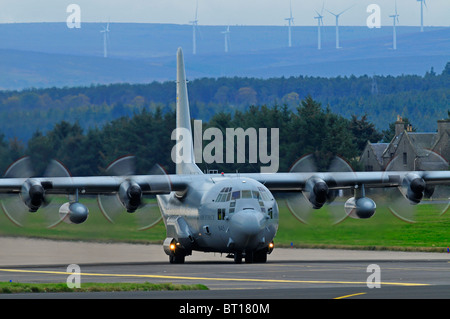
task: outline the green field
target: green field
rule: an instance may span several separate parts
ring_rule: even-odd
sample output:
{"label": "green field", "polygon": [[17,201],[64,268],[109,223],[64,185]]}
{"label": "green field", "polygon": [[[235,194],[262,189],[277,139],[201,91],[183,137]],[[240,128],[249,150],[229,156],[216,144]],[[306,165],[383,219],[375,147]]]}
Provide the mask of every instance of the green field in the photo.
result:
{"label": "green field", "polygon": [[[369,220],[357,220],[348,218],[339,224],[333,226],[326,207],[315,211],[308,225],[302,223],[296,219],[280,200],[280,221],[275,243],[278,247],[310,247],[333,248],[371,249],[434,251],[444,252],[450,244],[450,212],[443,214],[433,210],[433,206],[425,204],[417,206],[416,224],[406,223],[393,216],[387,208],[379,207],[376,214]],[[46,220],[39,212],[29,215],[23,227],[18,227],[10,222],[4,213],[0,211],[0,236],[22,236],[55,239],[112,242],[147,243],[162,243],[165,237],[165,229],[162,221],[149,230],[139,231],[136,217],[132,214],[123,213],[113,224],[105,219],[96,205],[96,200],[89,198],[80,200],[90,208],[90,214],[88,220],[82,225],[69,225],[63,223],[52,229],[46,229]]]}

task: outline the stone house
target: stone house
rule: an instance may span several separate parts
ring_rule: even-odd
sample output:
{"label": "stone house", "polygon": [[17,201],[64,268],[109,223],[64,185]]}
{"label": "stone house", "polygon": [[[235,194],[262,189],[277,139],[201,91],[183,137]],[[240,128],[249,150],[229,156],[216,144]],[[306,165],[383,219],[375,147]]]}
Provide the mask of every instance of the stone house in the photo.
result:
{"label": "stone house", "polygon": [[445,170],[449,168],[450,152],[450,120],[439,120],[437,132],[432,133],[428,132],[412,132],[411,127],[407,127],[399,115],[395,124],[395,135],[390,143],[372,143],[368,142],[360,158],[360,164],[365,171],[382,171],[387,169],[396,171],[405,170],[413,171],[416,170]]}

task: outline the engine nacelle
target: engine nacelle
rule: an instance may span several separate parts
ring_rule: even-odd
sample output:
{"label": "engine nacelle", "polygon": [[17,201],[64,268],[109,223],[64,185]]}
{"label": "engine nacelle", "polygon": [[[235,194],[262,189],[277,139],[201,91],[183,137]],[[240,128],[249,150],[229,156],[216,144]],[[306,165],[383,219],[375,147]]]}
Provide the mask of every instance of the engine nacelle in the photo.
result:
{"label": "engine nacelle", "polygon": [[132,181],[125,181],[120,184],[119,190],[119,197],[122,204],[126,209],[130,213],[134,212],[140,207],[142,200],[142,191],[140,186],[136,183]]}
{"label": "engine nacelle", "polygon": [[424,191],[426,190],[426,184],[424,180],[418,175],[413,173],[409,173],[404,178],[402,183],[403,193],[406,198],[410,201],[410,203],[414,205],[420,203],[424,195]]}
{"label": "engine nacelle", "polygon": [[27,207],[28,207],[30,212],[36,212],[42,205],[45,201],[45,190],[41,183],[32,179],[28,179],[22,186],[21,193],[22,199]]}
{"label": "engine nacelle", "polygon": [[84,205],[78,202],[67,202],[62,205],[59,210],[59,214],[61,219],[65,222],[69,224],[80,224],[84,222],[85,222],[88,217],[89,212],[88,208]]}
{"label": "engine nacelle", "polygon": [[376,210],[376,206],[375,202],[371,199],[367,197],[360,197],[356,200],[355,197],[351,197],[346,201],[345,206],[345,211],[348,216],[357,219],[365,219],[370,218],[374,215]]}
{"label": "engine nacelle", "polygon": [[327,183],[321,179],[316,177],[312,177],[306,182],[304,194],[305,196],[312,205],[314,209],[319,209],[324,205],[328,198],[329,189]]}

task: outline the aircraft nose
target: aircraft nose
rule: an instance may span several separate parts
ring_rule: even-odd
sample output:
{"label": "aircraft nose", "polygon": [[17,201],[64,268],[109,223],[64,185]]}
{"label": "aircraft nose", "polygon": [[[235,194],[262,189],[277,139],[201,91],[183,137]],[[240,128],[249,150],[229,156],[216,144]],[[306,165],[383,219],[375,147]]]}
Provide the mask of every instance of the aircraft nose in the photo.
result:
{"label": "aircraft nose", "polygon": [[264,227],[264,218],[263,214],[254,210],[243,210],[235,213],[232,217],[230,221],[230,228],[235,238],[236,237],[240,237],[245,236],[245,237],[257,235]]}

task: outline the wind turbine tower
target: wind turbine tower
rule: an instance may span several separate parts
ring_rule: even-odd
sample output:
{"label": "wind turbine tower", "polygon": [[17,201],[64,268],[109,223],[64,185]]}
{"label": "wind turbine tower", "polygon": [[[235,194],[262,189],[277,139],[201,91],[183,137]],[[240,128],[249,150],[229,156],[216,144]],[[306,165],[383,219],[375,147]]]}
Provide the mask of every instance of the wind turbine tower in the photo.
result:
{"label": "wind turbine tower", "polygon": [[103,30],[99,32],[103,33],[103,44],[104,58],[107,58],[108,56],[108,49],[107,47],[109,39],[109,31],[110,33],[109,27],[109,23],[108,21],[106,28],[103,28]]}
{"label": "wind turbine tower", "polygon": [[226,31],[223,31],[220,33],[224,34],[225,48],[225,53],[228,53],[229,49],[230,30],[229,27],[228,25]]}
{"label": "wind turbine tower", "polygon": [[339,38],[339,17],[344,13],[350,9],[352,7],[350,7],[345,10],[337,14],[334,13],[328,10],[327,11],[331,14],[335,16],[336,22],[336,49],[342,48],[340,47]]}
{"label": "wind turbine tower", "polygon": [[198,0],[196,4],[195,19],[192,21],[190,21],[190,25],[191,23],[193,27],[193,54],[195,55],[197,50],[196,49],[196,31],[198,24],[197,14],[198,12]]}
{"label": "wind turbine tower", "polygon": [[393,20],[393,50],[397,50],[397,43],[396,26],[397,22],[399,22],[398,16],[399,17],[397,10],[397,3],[395,0],[395,13],[396,14],[388,16],[391,17]]}
{"label": "wind turbine tower", "polygon": [[291,0],[290,3],[290,16],[289,18],[285,18],[286,21],[288,21],[288,47],[290,47],[292,46],[291,33],[291,24],[293,24],[293,21],[294,19],[292,15],[292,9]]}
{"label": "wind turbine tower", "polygon": [[425,31],[424,30],[423,23],[423,8],[424,4],[426,8],[427,7],[426,2],[425,0],[418,0],[416,1],[420,2],[421,10],[421,32]]}
{"label": "wind turbine tower", "polygon": [[318,50],[321,50],[321,26],[323,26],[323,17],[322,12],[323,14],[323,7],[321,12],[322,13],[320,13],[316,11],[317,15],[317,16],[313,18],[318,20]]}

